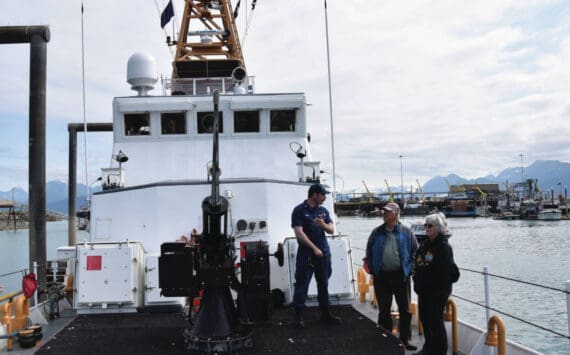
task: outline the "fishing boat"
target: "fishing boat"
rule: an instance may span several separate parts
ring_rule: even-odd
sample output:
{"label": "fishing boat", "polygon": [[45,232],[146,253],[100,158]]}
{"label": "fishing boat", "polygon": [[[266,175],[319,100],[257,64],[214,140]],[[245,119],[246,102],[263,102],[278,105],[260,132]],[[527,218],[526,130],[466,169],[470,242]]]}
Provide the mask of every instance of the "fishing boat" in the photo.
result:
{"label": "fishing boat", "polygon": [[[152,56],[137,52],[129,58],[126,78],[137,95],[113,99],[113,145],[110,151],[112,164],[101,171],[102,190],[93,194],[89,212],[89,239],[76,245],[59,247],[58,259],[67,261],[68,280],[72,280],[72,317],[55,325],[60,331],[56,337],[46,337],[37,354],[73,354],[85,352],[164,353],[189,351],[211,353],[283,354],[295,352],[370,354],[405,354],[404,346],[391,332],[376,326],[377,310],[367,301],[356,301],[357,286],[350,238],[336,231],[328,237],[332,255],[333,274],[329,282],[329,299],[343,319],[343,325],[335,331],[318,322],[315,307],[308,312],[310,329],[296,330],[291,326],[292,312],[285,307],[292,302],[297,250],[297,241],[290,226],[291,209],[306,198],[309,185],[324,182],[320,174],[320,161],[313,157],[309,136],[310,120],[306,112],[307,101],[303,93],[256,93],[254,78],[247,73],[234,23],[235,14],[229,0],[205,1],[186,0],[172,79],[162,81],[163,95],[150,95],[158,79]],[[465,353],[482,353],[486,331],[459,321],[449,331],[450,343]],[[508,354],[532,354],[536,352],[511,342],[506,342]],[[309,288],[309,305],[316,305],[317,290],[314,279]],[[333,199],[327,199],[324,204],[329,211],[333,211]],[[414,334],[414,342],[420,344],[421,337]]]}
{"label": "fishing boat", "polygon": [[554,201],[550,201],[546,200],[541,203],[538,213],[536,217],[538,220],[553,221],[557,221],[562,219],[562,212],[559,208],[559,204]]}
{"label": "fishing boat", "polygon": [[[418,242],[419,243],[423,242],[427,237],[427,235],[425,227],[423,222],[415,221],[408,224],[410,228],[414,234]],[[445,235],[445,237],[449,238],[452,236],[452,232],[448,230]]]}
{"label": "fishing boat", "polygon": [[427,215],[429,212],[431,208],[429,205],[425,204],[421,200],[419,201],[409,202],[405,202],[404,205],[402,212],[403,216],[422,215]]}
{"label": "fishing boat", "polygon": [[533,199],[525,199],[521,201],[519,209],[520,213],[519,212],[520,219],[531,220],[537,219],[538,212],[539,208],[538,206],[538,202]]}

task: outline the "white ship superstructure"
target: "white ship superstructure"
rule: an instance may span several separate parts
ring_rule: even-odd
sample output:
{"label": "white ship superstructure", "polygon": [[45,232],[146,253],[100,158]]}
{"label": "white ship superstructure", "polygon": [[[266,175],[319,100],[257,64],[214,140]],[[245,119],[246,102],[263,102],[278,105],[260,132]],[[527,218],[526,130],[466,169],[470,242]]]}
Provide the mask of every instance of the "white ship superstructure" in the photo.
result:
{"label": "white ship superstructure", "polygon": [[[148,255],[158,257],[162,243],[176,241],[182,236],[189,237],[193,228],[201,233],[202,223],[201,201],[210,194],[210,172],[212,160],[212,139],[213,107],[211,95],[195,95],[115,97],[113,104],[113,165],[103,170],[103,191],[93,194],[91,208],[90,243],[110,243],[128,240],[140,242]],[[229,234],[234,238],[238,250],[241,242],[262,240],[268,243],[270,252],[275,252],[279,244],[283,245],[286,257],[283,267],[272,257],[269,287],[284,291],[286,303],[291,301],[294,278],[294,263],[297,243],[290,225],[292,208],[305,199],[309,185],[320,180],[320,162],[312,160],[307,122],[305,95],[300,93],[280,94],[228,93],[220,95],[219,107],[221,123],[219,149],[221,173],[220,192],[229,202]],[[350,303],[354,296],[348,238],[331,239],[334,272],[330,288],[331,298],[341,303]],[[333,200],[329,199],[324,203],[329,211],[333,211]],[[314,286],[312,294],[317,295]],[[160,297],[161,302],[168,301]]]}

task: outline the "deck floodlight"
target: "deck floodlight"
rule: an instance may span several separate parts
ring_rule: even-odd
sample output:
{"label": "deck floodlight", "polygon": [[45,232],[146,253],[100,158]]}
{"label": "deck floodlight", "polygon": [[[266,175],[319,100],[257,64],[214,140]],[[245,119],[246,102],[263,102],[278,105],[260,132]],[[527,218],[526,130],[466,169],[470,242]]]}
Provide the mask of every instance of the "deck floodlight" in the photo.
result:
{"label": "deck floodlight", "polygon": [[124,163],[128,161],[128,156],[121,151],[120,149],[118,154],[113,156],[113,157],[116,161],[120,163]]}
{"label": "deck floodlight", "polygon": [[235,67],[232,71],[231,76],[235,83],[241,84],[246,78],[247,76],[246,70],[242,67]]}

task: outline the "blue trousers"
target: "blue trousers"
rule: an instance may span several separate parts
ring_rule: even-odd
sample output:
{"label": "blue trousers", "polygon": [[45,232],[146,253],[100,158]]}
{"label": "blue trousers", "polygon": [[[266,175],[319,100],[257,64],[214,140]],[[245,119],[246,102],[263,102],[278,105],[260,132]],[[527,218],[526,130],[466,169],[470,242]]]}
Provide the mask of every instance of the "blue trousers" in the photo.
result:
{"label": "blue trousers", "polygon": [[310,282],[314,273],[317,284],[319,308],[323,311],[328,311],[329,307],[328,281],[332,273],[331,260],[330,254],[319,258],[313,254],[299,250],[297,255],[296,262],[295,283],[293,301],[293,308],[300,309],[304,308]]}

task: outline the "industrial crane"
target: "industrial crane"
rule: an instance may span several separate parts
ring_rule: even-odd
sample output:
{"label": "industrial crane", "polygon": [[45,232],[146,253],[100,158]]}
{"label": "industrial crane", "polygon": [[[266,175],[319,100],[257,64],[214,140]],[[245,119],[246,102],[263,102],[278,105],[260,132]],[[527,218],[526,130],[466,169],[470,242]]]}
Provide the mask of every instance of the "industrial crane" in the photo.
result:
{"label": "industrial crane", "polygon": [[423,190],[420,183],[418,179],[416,179],[416,184],[417,182],[418,189],[420,193],[420,201],[423,202],[424,200],[425,199]]}
{"label": "industrial crane", "polygon": [[363,179],[362,182],[364,186],[367,193],[367,202],[372,203],[374,202],[373,194],[370,191],[367,185]]}
{"label": "industrial crane", "polygon": [[484,200],[486,199],[486,194],[483,190],[478,187],[480,186],[475,186],[475,189],[478,190],[478,191],[481,195],[481,199]]}
{"label": "industrial crane", "polygon": [[389,196],[390,202],[394,202],[394,198],[390,187],[388,183],[387,179],[384,180],[387,188],[387,190],[389,194]]}
{"label": "industrial crane", "polygon": [[445,180],[448,186],[449,190],[449,192],[463,192],[465,191],[465,187],[461,185],[451,185],[446,177]]}

